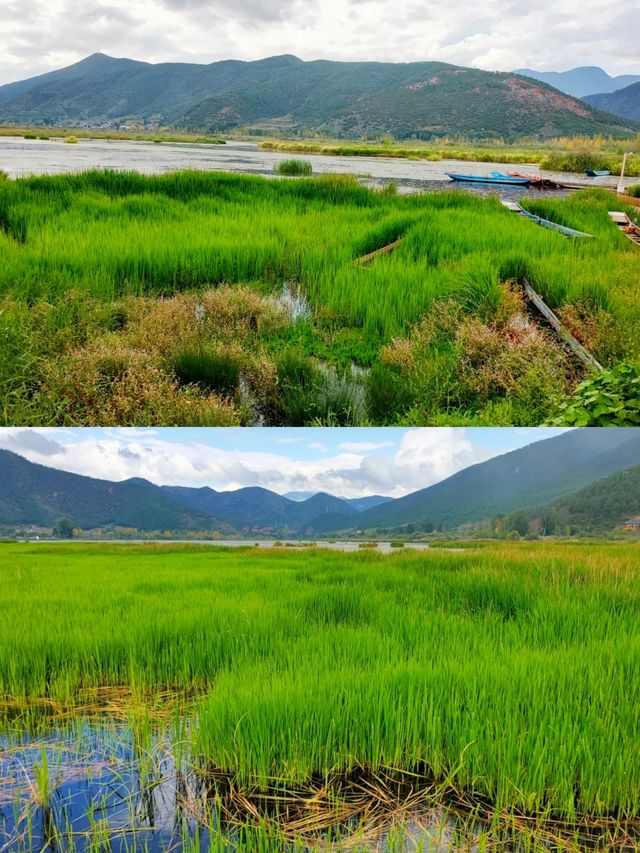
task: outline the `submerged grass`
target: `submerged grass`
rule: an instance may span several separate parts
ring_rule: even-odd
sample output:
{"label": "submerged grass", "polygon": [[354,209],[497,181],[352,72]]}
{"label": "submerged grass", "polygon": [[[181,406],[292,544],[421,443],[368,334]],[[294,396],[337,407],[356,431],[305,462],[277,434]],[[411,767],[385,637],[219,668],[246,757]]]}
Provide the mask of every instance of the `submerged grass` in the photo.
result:
{"label": "submerged grass", "polygon": [[635,547],[627,544],[500,543],[465,552],[325,553],[317,549],[264,551],[170,546],[2,545],[0,694],[14,705],[37,697],[69,703],[81,690],[118,685],[142,695],[149,691],[198,690],[188,742],[199,767],[255,791],[326,783],[355,773],[408,772],[496,809],[566,821],[581,819],[637,820],[640,815],[640,747],[637,736],[640,701],[640,598]]}
{"label": "submerged grass", "polygon": [[[494,199],[483,199],[456,192],[407,197],[367,190],[352,179],[333,176],[275,181],[236,175],[188,172],[153,177],[135,173],[89,172],[76,175],[46,176],[0,182],[0,365],[4,422],[59,423],[63,411],[76,423],[96,423],[73,407],[42,366],[80,355],[85,348],[110,347],[130,332],[123,299],[171,300],[181,293],[209,291],[222,285],[247,285],[265,297],[278,297],[286,281],[309,302],[310,315],[276,331],[263,329],[249,315],[241,363],[270,353],[272,375],[283,349],[296,349],[298,358],[321,357],[345,372],[354,362],[366,368],[379,364],[382,346],[405,338],[427,317],[442,313],[443,300],[452,300],[470,318],[514,344],[498,318],[504,313],[505,287],[527,278],[553,308],[572,317],[572,331],[605,366],[638,357],[637,248],[620,233],[607,215],[613,197],[604,191],[588,191],[560,201],[526,201],[530,210],[593,235],[593,239],[571,240],[509,213]],[[553,386],[536,384],[530,393],[538,402],[515,409],[508,399],[515,386],[449,403],[443,393],[435,404],[411,416],[424,423],[453,417],[453,410],[470,419],[496,416],[483,411],[488,403],[505,405],[503,421],[536,425],[553,414],[551,401],[570,390],[562,371],[555,371]],[[448,366],[438,366],[443,353],[431,347],[419,360],[418,374],[437,374],[437,386],[449,385],[450,361],[461,362],[458,332],[446,345]],[[153,404],[140,415],[120,405],[109,421],[175,423],[174,407]],[[193,371],[201,342],[185,340],[187,364],[173,372],[157,355],[149,370],[162,373],[165,383]],[[394,253],[377,255],[366,266],[353,261],[400,239]],[[226,332],[223,323],[206,347],[219,354]],[[44,314],[53,325],[45,341],[39,325]],[[395,423],[406,413],[389,408],[384,420]],[[316,400],[308,411],[326,412],[332,408]],[[141,361],[140,349],[133,346],[129,354]],[[495,368],[484,354],[484,367],[489,373]],[[364,416],[378,422],[376,408]],[[188,423],[199,421],[196,405]],[[197,388],[216,387],[195,379]]]}

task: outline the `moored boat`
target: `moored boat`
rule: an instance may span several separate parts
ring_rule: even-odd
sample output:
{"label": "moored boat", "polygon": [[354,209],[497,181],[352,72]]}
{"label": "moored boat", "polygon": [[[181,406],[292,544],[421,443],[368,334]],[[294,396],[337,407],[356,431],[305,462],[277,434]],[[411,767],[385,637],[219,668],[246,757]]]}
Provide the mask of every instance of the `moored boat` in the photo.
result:
{"label": "moored boat", "polygon": [[636,225],[625,212],[615,211],[609,211],[609,215],[612,220],[618,227],[632,242],[639,246],[640,246],[640,226]]}
{"label": "moored boat", "polygon": [[514,176],[495,171],[487,175],[470,175],[459,173],[446,173],[449,178],[454,181],[463,182],[494,184],[504,184],[522,186],[529,186],[532,182],[532,178],[525,176]]}
{"label": "moored boat", "polygon": [[601,170],[591,169],[587,168],[589,169],[585,169],[585,174],[590,177],[599,177],[610,176],[611,174],[610,170]]}

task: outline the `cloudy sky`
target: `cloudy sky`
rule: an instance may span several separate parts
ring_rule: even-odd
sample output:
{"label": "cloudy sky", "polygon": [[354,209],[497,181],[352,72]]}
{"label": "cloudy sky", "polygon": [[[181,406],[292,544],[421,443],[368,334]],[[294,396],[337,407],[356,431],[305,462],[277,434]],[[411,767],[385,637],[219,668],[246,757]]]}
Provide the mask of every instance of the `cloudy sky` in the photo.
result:
{"label": "cloudy sky", "polygon": [[470,465],[564,431],[556,428],[517,429],[505,428],[439,428],[419,429],[381,428],[315,429],[311,428],[239,429],[35,429],[1,428],[0,448],[11,450],[33,461],[47,466],[113,481],[139,476],[160,485],[210,486],[223,491],[255,484],[280,493],[325,491],[346,498],[380,493],[394,498],[433,484]]}
{"label": "cloudy sky", "polygon": [[290,52],[304,59],[370,60],[393,61],[440,60],[492,70],[509,70],[525,67],[557,71],[583,64],[600,65],[611,74],[639,72],[638,44],[640,0],[615,3],[611,0],[486,0],[479,2],[439,3],[417,0],[279,0],[83,0],[0,0],[0,83],[19,79],[67,65],[97,51],[154,62],[177,61],[209,62],[225,58],[249,59]]}

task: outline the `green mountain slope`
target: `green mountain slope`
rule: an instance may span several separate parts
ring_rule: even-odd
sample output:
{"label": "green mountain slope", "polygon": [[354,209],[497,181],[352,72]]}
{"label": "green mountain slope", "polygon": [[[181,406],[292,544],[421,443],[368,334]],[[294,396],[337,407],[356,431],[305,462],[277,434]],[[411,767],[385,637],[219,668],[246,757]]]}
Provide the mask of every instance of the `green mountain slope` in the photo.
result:
{"label": "green mountain slope", "polygon": [[584,99],[588,104],[597,109],[606,110],[611,113],[629,120],[640,122],[640,81],[612,93],[594,94],[589,96]]}
{"label": "green mountain slope", "polygon": [[620,526],[628,519],[640,515],[640,464],[597,481],[545,508],[546,516],[552,519],[556,528],[562,530],[568,527],[579,532],[598,533],[607,533]]}
{"label": "green mountain slope", "polygon": [[455,133],[477,138],[496,137],[514,138],[520,135],[548,136],[624,132],[630,126],[542,83],[516,74],[487,72],[438,62],[399,63],[303,61],[293,56],[279,56],[253,62],[226,61],[203,65],[180,63],[151,64],[97,54],[64,69],[0,87],[0,122],[88,125],[134,121],[211,132],[240,128],[285,126],[292,132],[317,132],[332,136],[353,137],[390,133],[400,138],[415,136],[428,138]]}
{"label": "green mountain slope", "polygon": [[468,468],[433,486],[358,514],[357,525],[362,529],[399,526],[411,522],[429,522],[453,526],[523,509],[534,508],[553,501],[607,475],[640,463],[640,430],[632,428],[575,430],[525,447]]}
{"label": "green mountain slope", "polygon": [[165,495],[155,486],[143,480],[133,480],[117,483],[89,478],[32,463],[9,451],[0,450],[0,523],[52,525],[62,516],[69,516],[76,526],[87,529],[112,525],[137,528],[141,530],[197,530],[226,529],[219,522],[203,513],[193,510],[188,510]]}
{"label": "green mountain slope", "polygon": [[344,500],[325,494],[317,494],[304,501],[295,502],[263,488],[252,487],[230,492],[217,492],[209,488],[159,487],[138,477],[115,483],[82,476],[35,464],[9,451],[0,450],[0,524],[21,524],[52,525],[62,516],[70,516],[77,527],[88,529],[112,525],[137,528],[141,530],[216,530],[229,535],[248,530],[306,535],[322,532],[327,526],[327,517],[346,524],[357,514],[357,510]]}

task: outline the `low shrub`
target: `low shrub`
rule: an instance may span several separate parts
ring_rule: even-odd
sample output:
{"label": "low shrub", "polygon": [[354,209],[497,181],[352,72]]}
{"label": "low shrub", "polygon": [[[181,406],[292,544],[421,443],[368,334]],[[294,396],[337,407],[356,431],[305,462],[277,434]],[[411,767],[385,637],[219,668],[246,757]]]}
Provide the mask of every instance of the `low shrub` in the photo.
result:
{"label": "low shrub", "polygon": [[560,413],[552,424],[580,427],[594,426],[640,426],[640,364],[620,363],[610,370],[606,370],[580,383],[570,399],[560,404]]}

